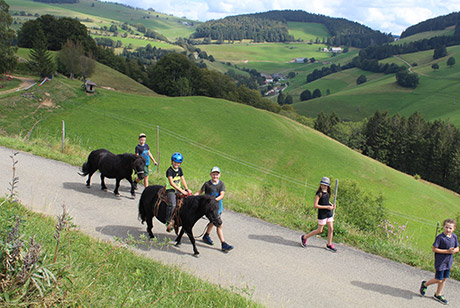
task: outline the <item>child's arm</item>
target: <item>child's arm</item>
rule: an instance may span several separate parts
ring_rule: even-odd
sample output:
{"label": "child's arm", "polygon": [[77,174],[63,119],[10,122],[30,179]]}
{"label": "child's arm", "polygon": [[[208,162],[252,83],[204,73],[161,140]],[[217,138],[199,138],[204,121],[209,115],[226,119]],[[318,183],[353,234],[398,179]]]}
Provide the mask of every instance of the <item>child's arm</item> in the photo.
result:
{"label": "child's arm", "polygon": [[[188,193],[189,194],[191,195],[192,193],[193,192],[189,189],[185,180],[185,177],[183,176],[181,176],[181,181],[185,189]],[[187,194],[186,192],[185,194]]]}
{"label": "child's arm", "polygon": [[454,247],[447,249],[441,249],[437,247],[433,246],[432,250],[434,253],[443,254],[453,254],[459,252],[459,247]]}
{"label": "child's arm", "polygon": [[202,194],[203,192],[203,191],[201,188],[199,191],[194,194],[194,196],[198,196]]}
{"label": "child's arm", "polygon": [[172,187],[180,192],[185,195],[187,194],[187,192],[183,190],[179,187],[173,182],[173,178],[170,176],[168,176],[168,178],[169,182]]}
{"label": "child's arm", "polygon": [[221,191],[218,197],[215,198],[216,201],[219,201],[223,199],[225,194],[225,191]]}
{"label": "child's arm", "polygon": [[154,165],[158,165],[157,161],[155,159],[151,153],[149,149],[148,151],[149,157],[151,158],[154,164]]}
{"label": "child's arm", "polygon": [[318,204],[320,197],[317,195],[316,194],[314,201],[314,208],[327,210],[331,210],[334,209],[334,206],[320,205]]}

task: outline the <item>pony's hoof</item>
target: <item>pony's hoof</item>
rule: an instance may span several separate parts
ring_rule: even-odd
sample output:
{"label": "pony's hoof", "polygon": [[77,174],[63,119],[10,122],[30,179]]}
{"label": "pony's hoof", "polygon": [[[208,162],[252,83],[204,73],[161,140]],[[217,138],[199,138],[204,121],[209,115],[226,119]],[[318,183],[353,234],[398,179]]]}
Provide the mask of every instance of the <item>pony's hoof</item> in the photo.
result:
{"label": "pony's hoof", "polygon": [[103,191],[107,191],[107,187],[102,187],[101,190]]}
{"label": "pony's hoof", "polygon": [[116,198],[117,197],[120,197],[121,196],[120,193],[115,193]]}
{"label": "pony's hoof", "polygon": [[180,247],[181,245],[181,243],[176,243],[175,245],[176,247]]}
{"label": "pony's hoof", "polygon": [[200,257],[199,252],[197,252],[193,254],[193,257],[198,258]]}
{"label": "pony's hoof", "polygon": [[131,194],[131,199],[135,199],[135,194]]}

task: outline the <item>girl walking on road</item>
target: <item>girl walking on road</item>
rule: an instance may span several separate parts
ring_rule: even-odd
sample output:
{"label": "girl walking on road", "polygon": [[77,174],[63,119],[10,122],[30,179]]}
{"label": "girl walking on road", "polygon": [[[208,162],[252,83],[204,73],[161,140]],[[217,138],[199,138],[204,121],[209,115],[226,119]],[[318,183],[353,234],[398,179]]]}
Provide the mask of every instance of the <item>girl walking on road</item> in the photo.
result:
{"label": "girl walking on road", "polygon": [[308,238],[315,235],[322,233],[325,225],[327,224],[328,228],[328,241],[326,247],[328,249],[335,252],[337,250],[335,246],[332,242],[333,236],[333,210],[335,209],[335,205],[330,202],[329,200],[331,196],[330,181],[329,177],[324,177],[321,179],[320,186],[316,193],[314,201],[314,208],[318,209],[318,228],[314,230],[307,234],[301,235],[301,246],[306,247]]}

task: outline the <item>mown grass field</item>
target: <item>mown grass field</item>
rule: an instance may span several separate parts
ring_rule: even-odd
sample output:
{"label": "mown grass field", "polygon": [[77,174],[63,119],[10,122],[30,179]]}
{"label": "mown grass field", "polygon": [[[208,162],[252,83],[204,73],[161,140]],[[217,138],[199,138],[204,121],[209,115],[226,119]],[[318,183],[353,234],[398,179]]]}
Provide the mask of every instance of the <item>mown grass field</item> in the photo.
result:
{"label": "mown grass field", "polygon": [[289,34],[293,35],[295,39],[300,39],[306,42],[310,42],[310,39],[314,43],[318,37],[321,42],[323,38],[327,39],[330,35],[325,25],[316,23],[291,22],[287,22],[289,31]]}
{"label": "mown grass field", "polygon": [[198,45],[200,49],[206,51],[209,55],[213,55],[216,60],[223,62],[230,62],[237,65],[251,68],[255,68],[259,71],[266,72],[274,72],[287,69],[292,69],[304,63],[289,63],[300,57],[305,57],[309,58],[313,57],[318,60],[330,58],[330,54],[318,51],[317,49],[327,47],[324,45],[311,45],[303,43],[235,43],[233,44],[220,44]]}
{"label": "mown grass field", "polygon": [[184,49],[179,46],[167,43],[163,41],[160,41],[147,38],[138,38],[128,37],[124,38],[119,36],[115,37],[111,36],[95,35],[91,35],[91,37],[96,38],[110,38],[116,43],[118,40],[122,42],[122,48],[116,48],[115,51],[117,53],[121,53],[123,50],[123,48],[127,48],[131,43],[134,50],[139,47],[144,47],[149,44],[153,47],[159,48],[163,49],[174,50],[178,52],[184,51]]}
{"label": "mown grass field", "polygon": [[[209,169],[214,165],[220,166],[229,191],[226,206],[274,222],[296,229],[307,229],[306,220],[315,221],[314,217],[305,217],[302,208],[311,206],[318,180],[323,176],[355,180],[366,191],[383,195],[386,207],[392,211],[392,218],[402,224],[408,222],[408,235],[412,244],[423,250],[429,249],[432,241],[431,236],[435,222],[460,211],[457,195],[429,184],[425,184],[359,154],[311,129],[283,117],[240,104],[203,97],[149,97],[99,89],[95,95],[86,95],[79,88],[79,83],[61,78],[57,78],[34,92],[37,97],[48,97],[56,108],[38,108],[39,102],[12,94],[0,100],[2,118],[0,124],[6,133],[24,135],[33,128],[31,137],[51,140],[60,138],[61,121],[65,119],[68,142],[79,144],[84,149],[107,148],[117,153],[132,152],[137,142],[137,134],[142,131],[146,133],[151,147],[155,148],[156,125],[160,127],[160,180],[169,164],[169,156],[176,151],[182,152],[185,158],[183,168],[192,189],[196,191],[201,183],[208,178]],[[73,161],[77,166],[83,162],[84,156],[78,161]],[[260,197],[268,198],[258,203]]]}
{"label": "mown grass field", "polygon": [[[61,235],[62,241],[58,247],[54,239],[56,232],[56,223],[55,219],[31,212],[18,203],[3,203],[0,218],[3,228],[6,228],[6,222],[13,224],[15,216],[21,218],[21,224],[20,235],[24,234],[25,241],[33,236],[41,246],[42,256],[47,255],[46,261],[37,264],[51,270],[59,281],[60,290],[56,290],[52,293],[44,292],[44,298],[38,296],[34,298],[23,297],[19,302],[8,303],[4,302],[9,290],[2,291],[0,295],[2,307],[35,307],[39,306],[49,307],[167,307],[263,307],[248,298],[185,273],[175,266],[167,266],[136,254],[121,243],[112,244],[91,238],[87,235],[75,230],[69,232],[63,231]],[[4,235],[11,230],[2,228],[2,240]],[[63,268],[62,275],[57,275],[59,268]],[[52,260],[56,256],[57,263],[53,265]],[[9,300],[14,300],[11,291]],[[146,245],[142,241],[139,245]],[[251,291],[246,291],[249,296]],[[244,289],[239,292],[244,293]]]}
{"label": "mown grass field", "polygon": [[[446,65],[448,57],[460,58],[460,45],[447,48],[449,56],[436,60],[432,60],[433,50],[401,55],[400,57],[409,63],[417,63],[417,66],[413,67],[413,71],[419,74],[420,82],[416,89],[407,89],[397,85],[394,75],[381,75],[376,79],[371,80],[362,85],[349,88],[344,87],[342,91],[326,97],[294,104],[294,108],[300,113],[314,118],[321,111],[328,113],[334,111],[341,117],[353,120],[358,120],[371,115],[378,109],[388,111],[392,114],[398,113],[407,117],[418,110],[426,120],[449,119],[455,126],[460,127],[460,106],[458,102],[458,86],[460,79],[460,65],[455,65],[451,68]],[[353,81],[347,73],[341,76],[343,72],[336,75],[331,75],[311,83],[311,88],[324,87],[324,83],[330,83],[331,88],[334,84],[330,79],[334,77],[339,85]],[[399,58],[392,57],[381,62],[404,64]],[[441,69],[434,71],[430,66],[434,63],[438,63]]]}
{"label": "mown grass field", "polygon": [[413,42],[418,40],[429,39],[433,37],[440,36],[451,36],[453,35],[455,30],[455,26],[451,26],[443,30],[428,31],[415,34],[401,39],[397,41],[390,43],[396,45]]}

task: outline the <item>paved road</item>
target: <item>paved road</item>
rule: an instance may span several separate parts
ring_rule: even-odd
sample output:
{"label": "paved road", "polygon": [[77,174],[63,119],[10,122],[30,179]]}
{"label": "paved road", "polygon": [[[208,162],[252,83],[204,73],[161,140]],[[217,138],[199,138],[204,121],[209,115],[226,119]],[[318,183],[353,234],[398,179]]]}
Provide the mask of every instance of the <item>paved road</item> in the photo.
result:
{"label": "paved road", "polygon": [[[180,249],[170,245],[148,249],[138,249],[139,253],[164,263],[178,265],[184,270],[216,284],[253,292],[253,298],[269,307],[441,307],[439,303],[429,297],[423,298],[419,296],[418,289],[422,279],[431,278],[433,274],[403,265],[341,245],[337,253],[325,251],[325,240],[314,238],[309,240],[310,247],[303,249],[298,245],[301,233],[226,210],[223,217],[225,238],[237,248],[227,254],[222,253],[216,246],[210,247],[200,241],[197,246],[201,253],[200,258],[193,258],[190,242],[185,238]],[[122,196],[118,198],[110,192],[104,192],[99,189],[99,177],[95,174],[92,189],[85,188],[85,180],[77,174],[79,168],[62,163],[45,159],[22,152],[17,155],[19,183],[17,190],[21,201],[32,209],[52,215],[59,214],[64,202],[81,230],[95,237],[110,240],[115,236],[125,239],[128,232],[136,237],[146,230],[137,219],[138,194],[135,200],[130,199],[129,188],[124,182],[120,190]],[[0,192],[7,192],[8,184],[11,179],[11,160],[12,150],[0,147]],[[445,289],[446,297],[454,307],[460,307],[460,283],[449,279]],[[164,227],[157,222],[154,229],[161,242],[166,238],[173,240],[173,236],[165,232]],[[205,220],[200,220],[195,230],[200,234],[205,224]],[[107,180],[108,188],[113,190],[114,180]],[[428,294],[434,294],[434,287],[430,287]]]}

